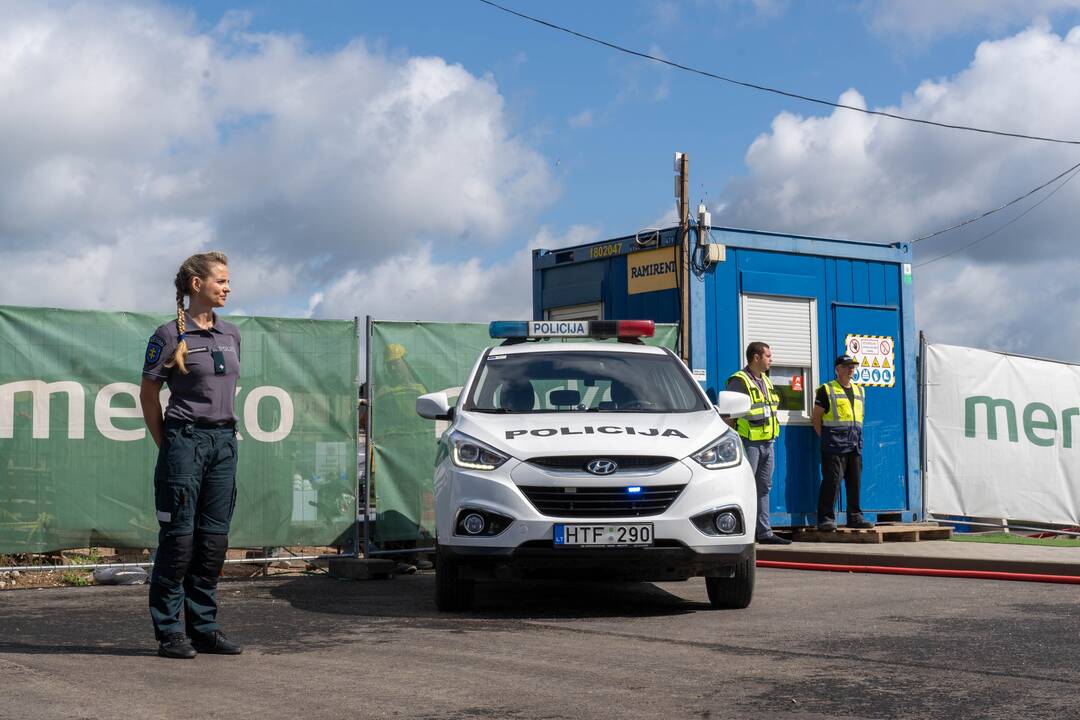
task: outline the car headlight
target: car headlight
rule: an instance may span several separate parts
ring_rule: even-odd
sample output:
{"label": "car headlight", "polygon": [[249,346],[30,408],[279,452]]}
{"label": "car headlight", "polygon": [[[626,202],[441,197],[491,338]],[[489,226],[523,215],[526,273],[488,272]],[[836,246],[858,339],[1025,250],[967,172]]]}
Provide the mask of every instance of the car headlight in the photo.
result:
{"label": "car headlight", "polygon": [[692,459],[707,469],[713,470],[736,466],[742,461],[742,445],[738,435],[732,432],[728,432],[701,450],[691,455]]}
{"label": "car headlight", "polygon": [[448,439],[450,450],[450,456],[454,465],[463,468],[488,471],[496,469],[508,460],[508,456],[467,435],[457,432],[452,432]]}

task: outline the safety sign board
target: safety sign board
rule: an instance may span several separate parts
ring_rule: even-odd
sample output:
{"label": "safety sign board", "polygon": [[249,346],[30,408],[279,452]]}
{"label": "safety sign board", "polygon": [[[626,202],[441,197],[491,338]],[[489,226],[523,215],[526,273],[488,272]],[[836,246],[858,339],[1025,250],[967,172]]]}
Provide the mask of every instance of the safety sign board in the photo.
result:
{"label": "safety sign board", "polygon": [[893,387],[896,381],[895,358],[895,342],[892,336],[848,334],[845,341],[846,353],[858,362],[853,381],[865,386],[886,387]]}

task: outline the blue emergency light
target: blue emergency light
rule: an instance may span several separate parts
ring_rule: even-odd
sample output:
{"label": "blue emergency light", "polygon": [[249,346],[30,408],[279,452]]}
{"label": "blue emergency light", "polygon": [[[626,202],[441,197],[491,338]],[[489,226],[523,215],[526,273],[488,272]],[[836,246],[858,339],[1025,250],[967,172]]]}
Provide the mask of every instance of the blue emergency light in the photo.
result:
{"label": "blue emergency light", "polygon": [[582,337],[595,339],[649,337],[654,335],[655,325],[653,320],[624,320],[602,321],[568,320],[545,320],[541,321],[494,321],[489,324],[489,334],[491,338],[505,338],[509,339]]}

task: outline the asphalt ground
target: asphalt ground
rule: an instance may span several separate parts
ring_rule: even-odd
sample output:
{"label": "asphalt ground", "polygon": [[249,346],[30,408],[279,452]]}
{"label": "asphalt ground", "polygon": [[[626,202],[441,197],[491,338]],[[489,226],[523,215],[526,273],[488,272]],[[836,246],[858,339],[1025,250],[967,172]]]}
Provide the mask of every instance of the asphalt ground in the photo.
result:
{"label": "asphalt ground", "polygon": [[554,583],[483,586],[472,614],[441,614],[433,606],[434,577],[429,573],[381,581],[341,581],[320,575],[222,583],[221,619],[230,636],[246,644],[240,657],[202,656],[188,662],[157,658],[146,610],[146,586],[41,589],[0,592],[0,718],[421,718],[443,720],[474,718],[1080,718],[1080,588],[1068,585],[759,569],[756,599],[747,611],[710,610],[702,580],[665,584],[582,585]]}

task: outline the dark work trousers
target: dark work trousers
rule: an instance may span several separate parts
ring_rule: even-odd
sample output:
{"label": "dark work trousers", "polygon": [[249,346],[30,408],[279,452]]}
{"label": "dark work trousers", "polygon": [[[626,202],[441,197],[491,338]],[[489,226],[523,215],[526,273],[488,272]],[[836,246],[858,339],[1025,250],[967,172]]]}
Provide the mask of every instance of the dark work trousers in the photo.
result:
{"label": "dark work trousers", "polygon": [[[236,435],[233,427],[207,427],[167,420],[155,472],[155,504],[160,527],[159,540],[149,591],[149,605],[156,636],[160,640],[173,633],[186,632],[189,637],[205,636],[218,629],[216,591],[228,544],[228,532],[235,505]],[[180,615],[183,608],[186,623],[181,626]]]}
{"label": "dark work trousers", "polygon": [[835,505],[838,498],[841,479],[843,479],[846,487],[847,519],[849,523],[863,520],[860,499],[860,488],[862,465],[861,453],[853,452],[840,454],[821,454],[822,466],[822,481],[820,489],[817,516],[818,523],[835,522]]}

